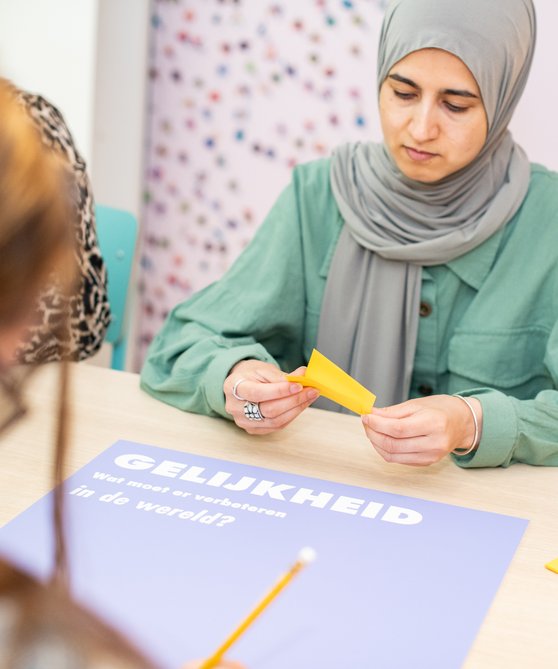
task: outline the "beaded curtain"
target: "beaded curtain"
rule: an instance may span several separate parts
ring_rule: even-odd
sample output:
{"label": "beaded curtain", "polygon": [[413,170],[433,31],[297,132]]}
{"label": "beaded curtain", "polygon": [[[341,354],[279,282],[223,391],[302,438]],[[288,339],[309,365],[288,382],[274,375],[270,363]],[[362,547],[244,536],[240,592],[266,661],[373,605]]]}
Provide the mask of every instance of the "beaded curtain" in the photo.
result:
{"label": "beaded curtain", "polygon": [[148,345],[172,307],[223,275],[250,240],[288,180],[293,166],[329,155],[335,146],[349,141],[366,141],[380,138],[376,93],[376,49],[385,0],[285,0],[276,3],[263,0],[158,0],[153,3],[149,98],[149,125],[146,180],[140,257],[138,351],[136,367],[140,367]]}

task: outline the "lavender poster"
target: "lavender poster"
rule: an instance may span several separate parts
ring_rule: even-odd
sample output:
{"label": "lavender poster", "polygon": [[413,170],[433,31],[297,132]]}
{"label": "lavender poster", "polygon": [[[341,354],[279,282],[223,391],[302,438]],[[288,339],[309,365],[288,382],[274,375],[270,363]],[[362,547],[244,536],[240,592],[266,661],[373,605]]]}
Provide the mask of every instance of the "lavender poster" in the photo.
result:
{"label": "lavender poster", "polygon": [[[397,669],[448,669],[461,667],[528,523],[522,519],[443,504],[120,440],[68,479],[66,486],[69,542],[73,588],[77,597],[135,640],[139,646],[164,667],[175,669],[188,659],[210,656],[294,561],[302,547],[310,546],[317,552],[317,561],[305,568],[228,653],[251,669]],[[44,578],[51,568],[52,540],[50,493],[0,530],[0,553]]]}

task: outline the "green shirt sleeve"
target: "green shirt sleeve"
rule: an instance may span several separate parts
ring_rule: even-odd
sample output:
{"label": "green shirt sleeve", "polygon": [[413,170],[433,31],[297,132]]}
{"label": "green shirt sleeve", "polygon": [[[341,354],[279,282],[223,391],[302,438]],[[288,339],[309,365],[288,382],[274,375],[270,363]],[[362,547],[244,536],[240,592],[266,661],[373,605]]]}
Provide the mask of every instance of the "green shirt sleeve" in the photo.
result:
{"label": "green shirt sleeve", "polygon": [[224,277],[175,308],[152,343],[141,376],[141,387],[158,399],[187,411],[229,417],[225,410],[225,400],[222,387],[231,367],[242,359],[257,359],[275,364],[288,371],[302,364],[302,343],[305,309],[305,298],[301,234],[295,184],[291,184],[283,192],[251,243]]}
{"label": "green shirt sleeve", "polygon": [[456,463],[463,467],[485,467],[508,466],[514,463],[521,463],[544,466],[558,466],[558,389],[558,323],[553,329],[546,348],[545,365],[553,381],[554,389],[544,389],[532,399],[522,400],[489,388],[480,388],[461,393],[462,395],[478,397],[483,409],[483,430],[478,449],[470,456],[454,457]]}

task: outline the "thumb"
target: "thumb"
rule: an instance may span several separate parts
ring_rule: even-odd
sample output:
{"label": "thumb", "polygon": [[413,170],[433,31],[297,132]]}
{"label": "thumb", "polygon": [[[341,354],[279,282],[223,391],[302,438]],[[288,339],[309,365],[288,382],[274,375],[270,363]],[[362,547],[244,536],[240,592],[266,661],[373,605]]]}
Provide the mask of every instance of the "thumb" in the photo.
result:
{"label": "thumb", "polygon": [[389,418],[403,418],[411,415],[415,412],[413,408],[413,404],[407,401],[402,403],[382,408],[374,407],[371,412],[374,415]]}
{"label": "thumb", "polygon": [[274,365],[270,364],[266,364],[265,366],[260,366],[254,370],[256,378],[264,382],[269,382],[273,383],[278,382],[286,382],[286,374],[279,368]]}

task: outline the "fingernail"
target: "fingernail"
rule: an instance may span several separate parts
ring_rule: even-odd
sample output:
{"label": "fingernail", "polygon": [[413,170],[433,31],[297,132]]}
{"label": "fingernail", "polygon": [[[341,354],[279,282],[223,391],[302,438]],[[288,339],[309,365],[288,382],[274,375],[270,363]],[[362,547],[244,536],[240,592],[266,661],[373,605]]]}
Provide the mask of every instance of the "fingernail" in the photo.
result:
{"label": "fingernail", "polygon": [[361,416],[362,422],[365,426],[368,426],[368,416],[369,415],[365,414]]}
{"label": "fingernail", "polygon": [[294,384],[291,384],[289,389],[290,393],[297,393],[301,391],[302,389],[302,385],[297,383],[292,383]]}
{"label": "fingernail", "polygon": [[310,400],[314,400],[318,398],[319,397],[319,393],[316,389],[312,389],[308,391],[307,395],[307,399]]}

